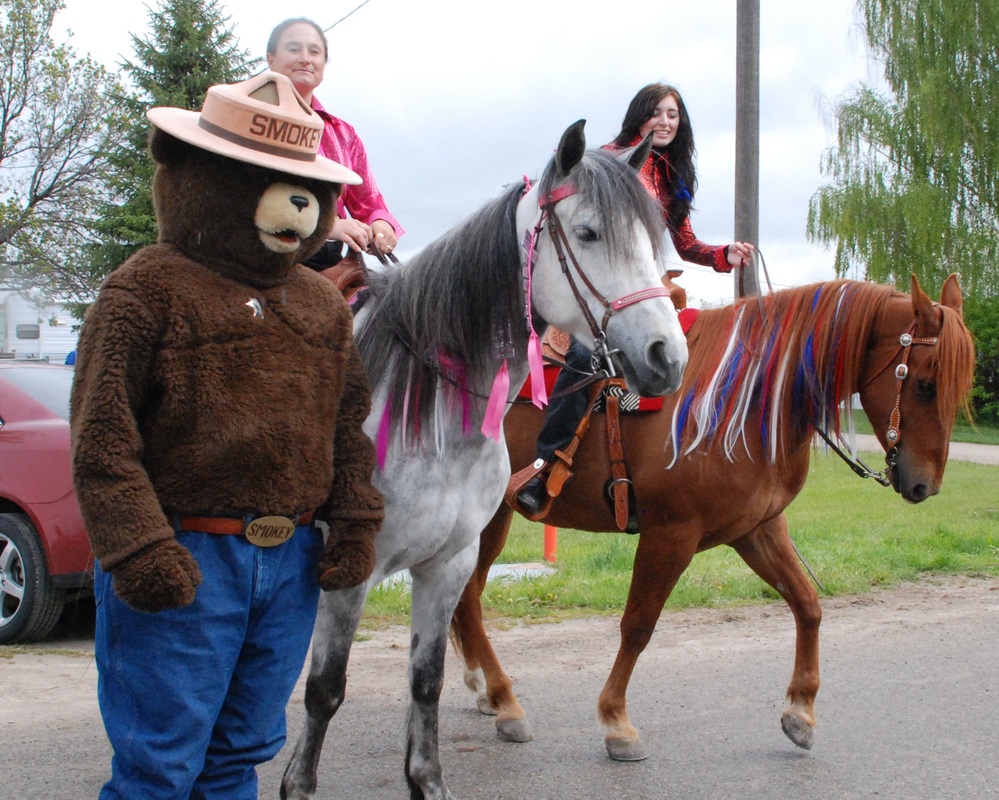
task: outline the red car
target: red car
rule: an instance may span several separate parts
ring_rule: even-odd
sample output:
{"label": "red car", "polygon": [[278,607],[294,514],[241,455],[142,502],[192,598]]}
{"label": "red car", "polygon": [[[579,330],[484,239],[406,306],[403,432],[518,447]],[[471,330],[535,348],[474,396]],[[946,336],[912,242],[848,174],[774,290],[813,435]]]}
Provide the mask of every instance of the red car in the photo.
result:
{"label": "red car", "polygon": [[67,602],[92,592],[94,559],[86,535],[71,477],[69,400],[74,368],[31,361],[0,360],[0,644],[43,639],[55,626]]}

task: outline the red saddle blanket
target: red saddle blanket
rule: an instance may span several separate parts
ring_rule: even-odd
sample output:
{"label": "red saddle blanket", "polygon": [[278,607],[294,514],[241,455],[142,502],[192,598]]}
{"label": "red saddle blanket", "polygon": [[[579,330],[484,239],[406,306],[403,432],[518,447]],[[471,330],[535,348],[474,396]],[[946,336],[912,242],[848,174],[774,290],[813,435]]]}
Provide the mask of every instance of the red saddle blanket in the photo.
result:
{"label": "red saddle blanket", "polygon": [[[628,391],[623,391],[614,386],[607,391],[612,391],[620,397],[620,408],[622,412],[648,412],[661,410],[663,404],[663,397],[644,397]],[[545,364],[544,373],[547,395],[551,396],[554,391],[554,385],[561,368],[556,365],[549,365]],[[522,386],[518,395],[518,399],[532,401],[529,377]],[[598,412],[603,411],[603,399],[599,399],[593,409]]]}
{"label": "red saddle blanket", "polygon": [[[625,391],[613,387],[609,390],[621,396],[620,407],[623,412],[650,412],[660,410],[663,406],[663,397],[644,397],[631,392]],[[684,308],[677,314],[684,334],[688,333],[698,314],[698,309],[690,308]],[[546,364],[544,368],[544,375],[547,395],[551,396],[554,391],[554,385],[561,368],[556,365]],[[530,388],[530,378],[522,386],[518,395],[518,399],[530,401],[532,398]],[[597,402],[594,410],[603,411],[603,399]],[[564,349],[560,354],[564,354]]]}

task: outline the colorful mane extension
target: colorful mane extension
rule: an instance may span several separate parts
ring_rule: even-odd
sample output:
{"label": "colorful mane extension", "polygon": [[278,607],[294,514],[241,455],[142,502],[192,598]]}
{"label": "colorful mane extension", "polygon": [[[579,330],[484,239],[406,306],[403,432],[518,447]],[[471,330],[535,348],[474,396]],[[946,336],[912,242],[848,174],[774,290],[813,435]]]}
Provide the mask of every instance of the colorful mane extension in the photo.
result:
{"label": "colorful mane extension", "polygon": [[852,282],[838,282],[782,292],[765,299],[763,311],[755,300],[741,303],[733,310],[717,363],[697,379],[677,406],[673,419],[674,465],[680,456],[691,452],[706,441],[717,440],[731,460],[740,441],[749,454],[745,423],[755,408],[767,461],[773,463],[777,458],[784,426],[819,424],[839,431],[839,408],[852,376],[846,367],[850,351],[844,344],[847,314],[858,285]]}

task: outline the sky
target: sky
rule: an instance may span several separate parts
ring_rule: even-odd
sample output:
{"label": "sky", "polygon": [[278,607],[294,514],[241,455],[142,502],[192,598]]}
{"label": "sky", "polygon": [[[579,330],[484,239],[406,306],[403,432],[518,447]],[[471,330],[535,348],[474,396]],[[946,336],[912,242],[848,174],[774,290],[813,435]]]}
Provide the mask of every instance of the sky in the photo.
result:
{"label": "sky", "polygon": [[[300,0],[283,8],[260,0],[220,1],[241,46],[262,60],[270,30],[287,16],[307,16],[329,30],[330,60],[316,96],[330,112],[354,125],[365,144],[376,180],[390,208],[406,230],[396,252],[404,260],[503,191],[505,184],[539,176],[567,126],[583,117],[588,146],[598,147],[616,136],[629,101],[642,86],[659,80],[679,88],[691,118],[697,151],[698,188],[690,221],[699,239],[713,245],[733,241],[736,102],[736,0],[619,0],[611,5],[560,0],[505,0],[489,3],[449,0]],[[826,182],[819,169],[823,152],[835,144],[834,104],[864,82],[878,82],[878,67],[868,57],[853,0],[828,0],[816,4],[790,0],[760,0],[760,108],[759,247],[774,289],[834,278],[833,251],[808,241],[805,234],[809,198]],[[66,8],[57,16],[53,34],[113,70],[134,54],[130,35],[148,36],[150,1],[104,0],[96,14],[92,0],[65,0]],[[679,280],[692,306],[718,305],[732,300],[733,278],[680,260],[671,248],[668,267],[685,270]]]}

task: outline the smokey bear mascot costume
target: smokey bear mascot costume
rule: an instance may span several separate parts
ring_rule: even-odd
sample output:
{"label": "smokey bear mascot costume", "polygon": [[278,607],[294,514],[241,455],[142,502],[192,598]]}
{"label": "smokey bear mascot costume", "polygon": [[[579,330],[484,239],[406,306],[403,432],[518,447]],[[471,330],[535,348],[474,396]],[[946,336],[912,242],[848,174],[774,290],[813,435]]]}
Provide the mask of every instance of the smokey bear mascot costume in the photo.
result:
{"label": "smokey bear mascot costume", "polygon": [[[246,82],[209,88],[201,113],[171,108],[149,110],[159,242],[132,256],[106,279],[82,326],[71,406],[75,484],[96,560],[95,590],[98,612],[95,647],[101,712],[114,754],[102,798],[257,800],[256,765],[274,757],[286,739],[285,707],[301,671],[314,625],[319,591],[353,587],[368,579],[375,561],[374,539],[383,516],[383,498],[371,483],[375,450],[361,428],[371,406],[367,377],[353,341],[351,312],[331,283],[300,264],[322,245],[334,219],[336,198],[343,184],[360,183],[357,174],[317,154],[323,123],[282,75],[266,72]],[[316,520],[329,526],[326,546]]]}

